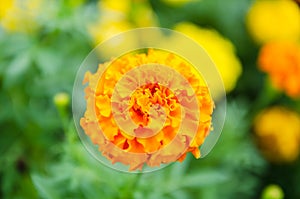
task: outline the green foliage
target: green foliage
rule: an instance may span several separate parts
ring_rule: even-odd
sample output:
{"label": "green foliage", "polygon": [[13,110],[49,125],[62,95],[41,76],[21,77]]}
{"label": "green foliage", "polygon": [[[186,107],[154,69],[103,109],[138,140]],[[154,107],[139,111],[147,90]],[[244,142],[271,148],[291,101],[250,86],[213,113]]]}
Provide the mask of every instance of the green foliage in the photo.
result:
{"label": "green foliage", "polygon": [[0,145],[0,153],[3,154],[0,158],[1,194],[4,198],[36,198],[37,194],[29,176],[32,171],[42,169],[59,155],[63,146],[64,135],[62,132],[61,123],[56,109],[52,102],[52,98],[57,92],[65,91],[71,94],[74,77],[78,67],[91,48],[90,40],[87,34],[83,31],[85,24],[81,21],[71,19],[75,17],[79,18],[79,12],[74,11],[65,16],[60,16],[59,13],[64,11],[59,9],[54,13],[49,10],[46,14],[56,14],[55,21],[48,19],[54,24],[43,22],[38,32],[26,35],[20,33],[8,34],[4,30],[0,30],[0,85],[1,89],[0,100],[1,104],[0,119],[1,136]]}
{"label": "green foliage", "polygon": [[[43,172],[32,172],[31,177],[39,195],[45,198],[93,198],[99,196],[107,198],[196,198],[194,196],[208,198],[232,198],[238,196],[244,198],[252,198],[256,193],[250,191],[256,188],[259,180],[258,175],[262,173],[265,167],[265,163],[256,150],[251,141],[245,132],[246,126],[244,122],[236,123],[232,121],[237,115],[241,122],[244,120],[246,112],[239,111],[236,104],[231,104],[228,108],[228,115],[224,131],[222,136],[220,142],[213,151],[211,155],[200,160],[196,160],[190,156],[182,163],[177,162],[161,170],[155,172],[142,174],[129,174],[113,170],[104,166],[98,162],[86,151],[77,138],[72,122],[70,123],[63,149],[62,154],[58,160],[46,166]],[[244,185],[240,183],[247,181]]]}

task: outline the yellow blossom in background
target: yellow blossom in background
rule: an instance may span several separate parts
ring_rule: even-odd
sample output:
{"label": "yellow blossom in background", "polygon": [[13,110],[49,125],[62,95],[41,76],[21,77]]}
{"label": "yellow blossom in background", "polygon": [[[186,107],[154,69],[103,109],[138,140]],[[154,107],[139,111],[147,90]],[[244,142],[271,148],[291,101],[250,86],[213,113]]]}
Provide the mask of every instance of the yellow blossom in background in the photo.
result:
{"label": "yellow blossom in background", "polygon": [[300,146],[300,117],[298,113],[292,111],[282,107],[275,107],[264,110],[255,118],[254,125],[254,131],[257,138],[258,143],[261,150],[264,155],[269,161],[279,163],[290,162],[294,161],[298,158],[299,154]]}
{"label": "yellow blossom in background", "polygon": [[96,45],[109,38],[117,34],[130,29],[134,27],[127,19],[127,15],[130,8],[130,1],[128,0],[121,1],[113,0],[106,0],[102,1],[99,1],[98,5],[100,14],[99,19],[98,21],[92,24],[89,24],[88,29],[89,32],[92,37],[93,40]]}
{"label": "yellow blossom in background", "polygon": [[272,42],[264,45],[260,51],[258,59],[259,68],[268,74],[273,85],[277,88],[284,91],[288,96],[296,98],[296,97],[300,97],[300,46],[294,43],[286,42]]}
{"label": "yellow blossom in background", "polygon": [[[196,72],[192,66],[177,55],[159,50],[150,49],[147,54],[143,53],[129,53],[109,63],[99,65],[98,70],[94,75],[87,71],[84,82],[89,84],[85,91],[86,95],[87,107],[84,117],[81,118],[80,123],[85,132],[91,139],[93,143],[99,145],[99,151],[113,163],[120,162],[125,165],[129,165],[131,170],[142,169],[144,164],[151,166],[158,166],[162,163],[169,163],[177,160],[183,161],[187,152],[192,152],[196,158],[200,158],[199,146],[203,144],[204,140],[211,130],[211,117],[214,105],[207,87],[204,83],[201,76]],[[182,103],[189,104],[193,101],[190,97],[191,94],[186,90],[186,85],[181,83],[173,73],[168,78],[169,83],[175,87],[178,94],[175,95],[170,89],[156,82],[152,83],[153,79],[158,72],[157,69],[146,73],[141,77],[142,73],[138,74],[140,78],[145,79],[148,83],[137,88],[130,96],[126,95],[122,97],[123,93],[136,81],[141,82],[138,78],[127,76],[128,83],[120,87],[116,86],[117,82],[129,71],[137,67],[147,64],[160,64],[171,68],[184,77],[191,86],[194,91],[198,107],[188,105],[189,111],[184,113],[185,117],[181,122],[181,106],[183,106],[177,96],[183,99]],[[143,127],[147,128],[150,121],[153,121],[153,115],[151,115],[151,108],[157,104],[164,108],[166,116],[165,122],[158,126],[158,132],[146,138],[137,136],[145,132],[138,132],[139,128]],[[122,121],[131,116],[133,122],[137,124],[138,128],[133,129],[128,132],[119,127],[116,122],[117,118]],[[199,116],[193,115],[195,108],[200,110],[200,116],[199,120],[195,119]],[[121,102],[130,97],[129,103],[121,104],[117,102],[119,98]],[[177,136],[181,124],[185,130],[181,132],[183,135]],[[192,126],[184,126],[185,121],[189,121],[194,122]],[[194,139],[190,138],[193,128],[196,132]],[[113,105],[118,109],[117,114],[113,114]],[[104,66],[108,66],[103,75],[100,74]],[[160,66],[161,75],[166,75],[164,69]],[[164,151],[171,143],[176,146]],[[128,110],[130,114],[128,117],[124,114],[124,110]],[[118,147],[121,151],[113,150],[112,145]],[[114,90],[116,87],[117,98],[113,97]],[[96,127],[100,125],[102,132]],[[155,130],[157,123],[153,123]],[[153,128],[147,129],[151,133]],[[124,124],[128,125],[127,120]],[[131,155],[133,153],[138,155]],[[152,66],[150,68],[154,70]]]}
{"label": "yellow blossom in background", "polygon": [[14,0],[7,0],[5,1],[1,1],[0,8],[0,19],[1,19],[7,15],[9,11],[9,10],[13,9],[14,4]]}
{"label": "yellow blossom in background", "polygon": [[162,0],[165,4],[176,7],[183,6],[188,3],[193,2],[198,2],[203,0]]}
{"label": "yellow blossom in background", "polygon": [[115,12],[124,13],[122,14],[127,14],[129,12],[131,4],[131,0],[121,0],[123,1],[117,0],[101,0],[98,5],[100,10],[109,10]]}
{"label": "yellow blossom in background", "polygon": [[[201,28],[191,23],[183,22],[184,23],[177,24],[174,29],[175,30],[185,34],[193,39],[206,50],[208,54],[212,59],[216,65],[218,69],[223,80],[226,92],[232,91],[235,87],[237,81],[242,71],[241,64],[238,58],[235,54],[235,49],[232,43],[217,32],[218,31],[207,29]],[[218,90],[222,88],[210,88]]]}
{"label": "yellow blossom in background", "polygon": [[300,10],[296,2],[289,0],[256,0],[250,9],[246,19],[248,28],[250,33],[253,37],[256,42],[262,44],[270,41],[279,40],[283,40],[296,41],[300,39]]}
{"label": "yellow blossom in background", "polygon": [[[94,42],[96,45],[113,36],[120,33],[131,29],[135,27],[132,24],[125,20],[118,20],[102,21],[102,20],[98,23],[94,24],[89,27],[89,31],[92,37]],[[117,42],[119,41],[116,41],[116,45],[118,45]]]}
{"label": "yellow blossom in background", "polygon": [[148,1],[144,0],[140,0],[138,1],[132,1],[131,9],[129,15],[129,20],[133,22],[134,23],[136,27],[143,27],[156,26],[157,24],[157,19],[155,14],[151,8],[151,7]]}
{"label": "yellow blossom in background", "polygon": [[[115,0],[105,0],[103,1],[99,1],[99,13],[100,11],[99,21],[89,25],[88,30],[93,40],[96,45],[109,38],[119,33],[135,28],[149,26],[153,26],[157,23],[153,12],[150,7],[149,3],[146,1],[141,1],[121,0],[123,1]],[[134,38],[131,42],[126,42],[126,45],[130,43],[135,43]],[[118,47],[116,43],[116,48]]]}
{"label": "yellow blossom in background", "polygon": [[34,31],[37,25],[35,20],[38,15],[41,11],[41,0],[8,0],[4,2],[1,1],[0,8],[0,24],[6,31],[11,32],[24,32],[28,33]]}

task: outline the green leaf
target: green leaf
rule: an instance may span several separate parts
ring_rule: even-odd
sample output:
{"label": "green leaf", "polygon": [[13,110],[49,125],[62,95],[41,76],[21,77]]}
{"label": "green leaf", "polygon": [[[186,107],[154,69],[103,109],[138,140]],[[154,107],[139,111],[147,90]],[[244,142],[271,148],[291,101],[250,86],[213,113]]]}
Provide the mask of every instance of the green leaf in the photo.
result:
{"label": "green leaf", "polygon": [[181,162],[176,162],[171,165],[171,169],[170,176],[172,178],[181,179],[182,176],[184,176],[188,169],[190,161],[191,161],[191,157],[188,153],[186,158],[183,162],[179,163]]}
{"label": "green leaf", "polygon": [[177,190],[173,192],[169,195],[173,196],[170,198],[177,199],[189,199],[191,198],[188,193],[187,191],[183,190]]}
{"label": "green leaf", "polygon": [[18,55],[15,58],[10,64],[7,68],[5,72],[4,79],[4,87],[8,88],[17,84],[21,83],[27,70],[30,68],[31,60],[29,52],[23,52]]}
{"label": "green leaf", "polygon": [[183,187],[192,188],[196,188],[213,185],[219,184],[229,179],[229,176],[221,171],[219,170],[213,170],[205,169],[207,170],[202,170],[198,172],[189,174],[189,175],[184,178],[183,179],[181,185]]}
{"label": "green leaf", "polygon": [[32,180],[40,196],[47,199],[59,199],[58,194],[53,188],[52,185],[52,183],[44,178],[41,177],[35,174],[32,174]]}
{"label": "green leaf", "polygon": [[35,58],[34,58],[37,65],[43,75],[55,75],[60,67],[63,60],[63,59],[55,50],[49,49],[39,49],[37,53],[36,54]]}

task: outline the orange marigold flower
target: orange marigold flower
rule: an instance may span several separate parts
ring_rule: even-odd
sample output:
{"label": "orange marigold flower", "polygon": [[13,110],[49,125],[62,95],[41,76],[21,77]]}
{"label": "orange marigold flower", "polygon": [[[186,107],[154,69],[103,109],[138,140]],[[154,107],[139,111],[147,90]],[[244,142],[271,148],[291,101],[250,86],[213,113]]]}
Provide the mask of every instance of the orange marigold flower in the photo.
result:
{"label": "orange marigold flower", "polygon": [[275,87],[286,92],[290,97],[299,97],[300,95],[300,49],[299,45],[293,43],[281,42],[273,42],[267,44],[263,46],[260,52],[258,60],[260,69],[265,72],[269,74],[271,80]]}
{"label": "orange marigold flower", "polygon": [[[85,91],[86,95],[87,107],[85,114],[80,120],[80,124],[93,143],[98,145],[103,155],[113,163],[120,162],[130,166],[130,170],[142,169],[145,164],[151,167],[158,166],[163,163],[169,163],[177,160],[183,161],[187,152],[192,152],[196,159],[200,157],[199,145],[202,145],[211,128],[211,117],[214,105],[208,89],[202,78],[192,65],[177,55],[160,50],[150,49],[147,54],[135,52],[124,55],[107,63],[100,64],[96,73],[86,72],[84,83],[89,83]],[[182,80],[178,75],[182,75]]]}

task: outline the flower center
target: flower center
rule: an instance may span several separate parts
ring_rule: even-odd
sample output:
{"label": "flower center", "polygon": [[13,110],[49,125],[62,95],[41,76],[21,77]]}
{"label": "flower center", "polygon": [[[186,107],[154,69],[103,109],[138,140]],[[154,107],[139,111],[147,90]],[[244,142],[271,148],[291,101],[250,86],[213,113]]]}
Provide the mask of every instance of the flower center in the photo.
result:
{"label": "flower center", "polygon": [[152,117],[155,115],[159,117],[166,114],[163,113],[162,107],[164,107],[164,111],[171,112],[174,108],[178,102],[176,97],[171,90],[157,83],[149,83],[135,90],[131,96],[129,103],[129,112],[132,119],[136,124],[143,127],[148,125]]}

